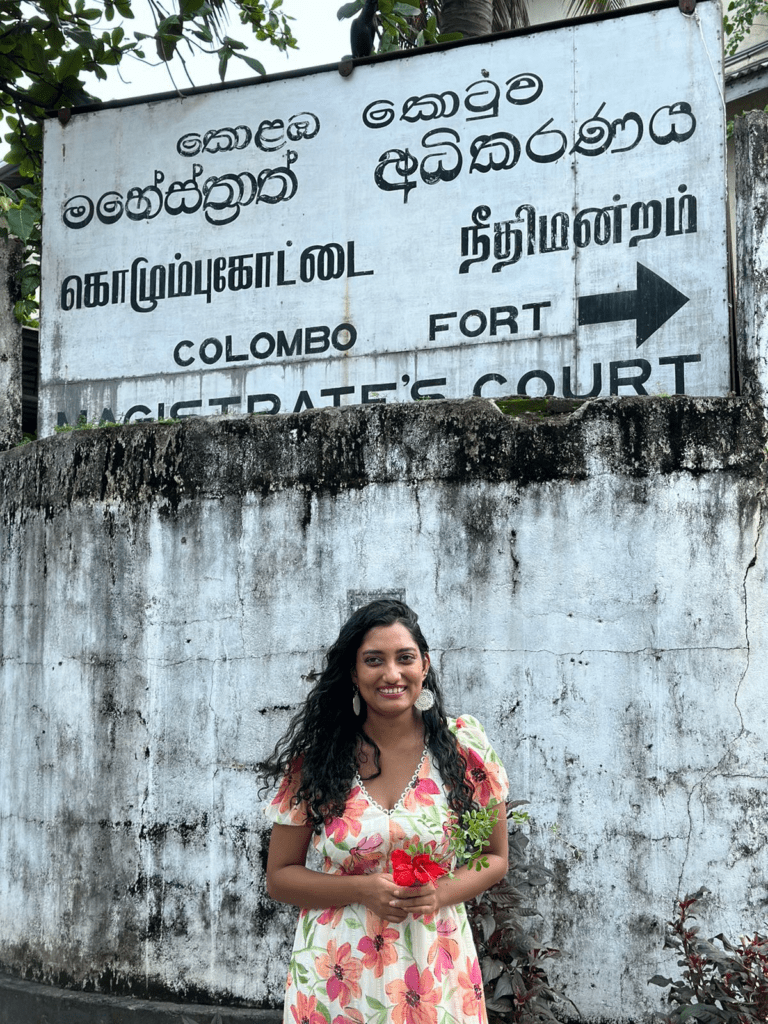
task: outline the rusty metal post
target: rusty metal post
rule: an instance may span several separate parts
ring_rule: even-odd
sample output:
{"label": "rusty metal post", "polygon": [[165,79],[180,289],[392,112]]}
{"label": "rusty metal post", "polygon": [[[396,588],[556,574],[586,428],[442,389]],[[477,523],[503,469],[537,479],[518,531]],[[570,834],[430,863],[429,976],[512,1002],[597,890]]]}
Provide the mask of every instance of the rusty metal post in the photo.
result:
{"label": "rusty metal post", "polygon": [[742,394],[759,400],[768,421],[768,113],[753,111],[735,121],[736,197],[736,278],[737,300],[736,335],[737,360]]}
{"label": "rusty metal post", "polygon": [[0,451],[9,449],[22,439],[22,328],[15,318],[13,308],[16,289],[15,276],[21,257],[21,242],[0,240]]}

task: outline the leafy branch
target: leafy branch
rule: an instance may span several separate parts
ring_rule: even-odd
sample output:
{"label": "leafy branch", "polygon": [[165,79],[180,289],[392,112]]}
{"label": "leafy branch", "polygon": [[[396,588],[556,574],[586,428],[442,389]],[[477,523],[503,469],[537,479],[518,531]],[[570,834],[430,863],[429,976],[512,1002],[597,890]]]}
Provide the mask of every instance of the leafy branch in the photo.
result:
{"label": "leafy branch", "polygon": [[[579,1016],[579,1010],[548,977],[549,963],[560,955],[560,950],[541,942],[537,928],[542,921],[535,908],[536,891],[550,881],[551,873],[540,863],[528,858],[529,839],[515,826],[509,836],[509,869],[505,878],[467,904],[467,911],[477,949],[484,985],[489,1024],[557,1024],[556,1009],[565,1010],[568,1017]],[[515,825],[528,816],[515,810],[518,803],[507,803],[509,817]]]}
{"label": "leafy branch", "polygon": [[[2,0],[0,7],[0,119],[8,149],[3,158],[7,164],[16,165],[27,185],[14,191],[4,187],[0,196],[0,232],[23,239],[29,257],[21,284],[23,296],[16,314],[29,323],[36,308],[34,296],[39,279],[40,209],[43,134],[43,124],[50,111],[57,110],[64,119],[68,109],[97,101],[87,85],[89,74],[101,82],[107,78],[108,69],[119,67],[125,58],[150,62],[148,45],[153,45],[152,61],[169,65],[175,59],[187,71],[183,53],[205,52],[218,60],[219,79],[224,80],[232,60],[241,61],[253,72],[264,74],[263,64],[246,54],[247,45],[226,32],[230,13],[235,13],[241,25],[250,30],[257,40],[268,41],[281,51],[297,46],[290,27],[290,19],[282,10],[283,0],[108,0],[88,6],[88,0]],[[155,29],[154,34],[128,29],[140,2],[149,8]]]}
{"label": "leafy branch", "polygon": [[[440,33],[438,22],[441,0],[379,0],[379,8],[377,32],[377,50],[381,53],[404,49],[412,49],[432,44],[453,41],[461,38],[461,33]],[[339,20],[355,17],[362,9],[364,0],[352,0],[338,9],[337,16]]]}
{"label": "leafy branch", "polygon": [[679,952],[677,964],[682,970],[682,977],[676,980],[655,974],[648,982],[669,989],[666,1000],[674,1007],[661,1018],[668,1024],[681,1024],[691,1018],[715,1024],[764,1024],[768,1019],[768,937],[757,934],[751,937],[742,936],[737,944],[731,943],[722,933],[709,940],[700,938],[694,909],[708,891],[703,888],[676,901],[675,917],[667,923],[665,946]]}

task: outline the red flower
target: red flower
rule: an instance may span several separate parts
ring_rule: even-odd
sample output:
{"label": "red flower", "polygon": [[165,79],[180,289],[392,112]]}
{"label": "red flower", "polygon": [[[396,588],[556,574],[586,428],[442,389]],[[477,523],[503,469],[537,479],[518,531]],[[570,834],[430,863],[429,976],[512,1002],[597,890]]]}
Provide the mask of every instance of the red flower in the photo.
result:
{"label": "red flower", "polygon": [[405,887],[412,887],[415,883],[416,877],[412,861],[410,856],[406,851],[397,849],[392,852],[393,877],[397,885]]}
{"label": "red flower", "polygon": [[413,866],[417,881],[422,884],[435,883],[437,879],[441,877],[447,873],[447,869],[433,860],[426,854],[420,854],[413,858]]}
{"label": "red flower", "polygon": [[416,885],[434,884],[436,880],[447,873],[447,869],[433,860],[428,854],[418,854],[412,857],[405,850],[396,850],[392,852],[393,877],[396,884],[405,887],[410,887]]}

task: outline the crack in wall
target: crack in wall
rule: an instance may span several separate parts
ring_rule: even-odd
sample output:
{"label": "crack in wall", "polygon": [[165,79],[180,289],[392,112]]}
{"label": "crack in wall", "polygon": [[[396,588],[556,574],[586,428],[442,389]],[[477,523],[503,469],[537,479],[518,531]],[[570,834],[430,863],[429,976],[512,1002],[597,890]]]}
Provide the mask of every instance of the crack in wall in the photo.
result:
{"label": "crack in wall", "polygon": [[762,536],[765,504],[768,499],[765,484],[759,490],[757,496],[757,511],[752,556],[745,569],[742,582],[744,613],[744,628],[745,642],[743,647],[735,648],[745,652],[746,656],[743,670],[736,685],[733,701],[734,707],[739,718],[739,728],[737,733],[728,743],[725,750],[716,765],[707,771],[691,788],[686,805],[688,820],[688,828],[685,851],[678,876],[677,893],[681,894],[683,879],[688,862],[694,826],[692,808],[693,799],[697,794],[703,808],[703,793],[706,782],[717,775],[722,778],[754,778],[750,775],[745,776],[718,771],[729,759],[734,747],[746,731],[743,714],[739,705],[739,694],[750,668],[751,660],[751,651],[748,588],[749,575],[756,565]]}
{"label": "crack in wall", "polygon": [[631,656],[647,654],[653,655],[671,653],[681,653],[715,651],[726,653],[737,653],[746,650],[746,646],[724,647],[713,645],[693,645],[681,647],[647,647],[636,649],[614,648],[587,648],[579,650],[569,650],[555,651],[544,648],[531,649],[521,648],[502,648],[489,645],[481,648],[468,646],[463,647],[433,648],[434,651],[439,651],[443,654],[452,653],[468,653],[481,655],[496,654],[519,654],[523,655],[548,654],[554,657],[573,657],[597,654],[611,654]]}

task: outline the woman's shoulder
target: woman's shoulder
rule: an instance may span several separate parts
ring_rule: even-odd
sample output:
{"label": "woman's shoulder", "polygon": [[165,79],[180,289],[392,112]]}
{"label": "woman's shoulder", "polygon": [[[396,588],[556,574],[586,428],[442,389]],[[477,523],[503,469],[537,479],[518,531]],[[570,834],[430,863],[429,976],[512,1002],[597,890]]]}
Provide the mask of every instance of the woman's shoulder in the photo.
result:
{"label": "woman's shoulder", "polygon": [[302,758],[297,758],[281,781],[276,795],[268,803],[264,810],[265,816],[275,824],[282,824],[303,826],[307,824],[307,812],[306,803],[298,799],[297,792],[301,783],[301,776]]}
{"label": "woman's shoulder", "polygon": [[467,777],[475,791],[475,799],[483,806],[504,801],[508,794],[509,783],[506,772],[501,761],[486,735],[483,725],[474,716],[463,714],[454,719],[448,718],[448,729],[455,735],[460,748],[467,761]]}
{"label": "woman's shoulder", "polygon": [[489,741],[482,723],[475,717],[467,714],[463,714],[455,718],[447,717],[449,731],[454,734],[462,747],[468,745],[474,747],[478,745],[487,746]]}

